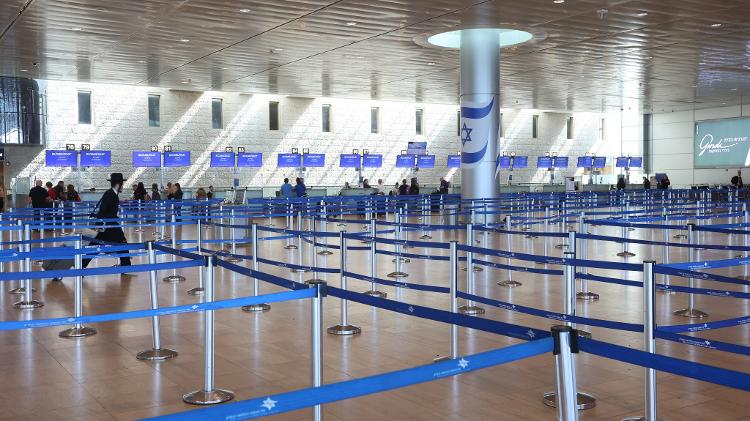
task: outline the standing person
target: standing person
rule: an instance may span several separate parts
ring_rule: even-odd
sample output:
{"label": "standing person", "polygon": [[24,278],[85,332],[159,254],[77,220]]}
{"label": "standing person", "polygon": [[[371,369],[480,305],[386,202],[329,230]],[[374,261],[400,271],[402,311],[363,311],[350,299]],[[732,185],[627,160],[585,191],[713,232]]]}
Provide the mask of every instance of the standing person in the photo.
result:
{"label": "standing person", "polygon": [[172,183],[168,181],[167,185],[166,194],[167,200],[173,200],[174,198],[174,188]]}
{"label": "standing person", "polygon": [[660,184],[661,185],[661,189],[669,189],[671,183],[667,175],[665,174]]}
{"label": "standing person", "polygon": [[152,183],[151,190],[151,194],[150,196],[152,201],[158,201],[162,200],[161,195],[158,188],[158,184],[156,183]]}
{"label": "standing person", "polygon": [[444,194],[444,195],[449,193],[449,189],[450,185],[448,181],[443,177],[441,177],[440,180],[440,186],[439,190],[440,194]]}
{"label": "standing person", "polygon": [[297,179],[296,177],[296,184],[294,188],[294,190],[296,197],[305,197],[306,195],[306,187],[302,179],[298,177]]}
{"label": "standing person", "polygon": [[396,182],[393,188],[389,193],[389,195],[394,196],[399,195],[400,193],[400,186],[398,182]]}
{"label": "standing person", "polygon": [[732,186],[736,188],[740,188],[744,187],[744,185],[742,179],[741,170],[738,170],[736,175],[732,177],[730,183],[731,181]]}
{"label": "standing person", "polygon": [[369,185],[369,180],[364,178],[362,187],[365,188],[371,188],[370,183]]}
{"label": "standing person", "polygon": [[57,199],[57,196],[52,184],[53,183],[48,181],[46,184],[46,187],[48,195],[50,199],[50,201],[53,201]]}
{"label": "standing person", "polygon": [[[123,188],[124,180],[122,173],[112,173],[108,181],[110,182],[111,188],[105,192],[95,207],[94,217],[98,219],[105,219],[108,221],[101,221],[96,224],[102,225],[104,229],[97,234],[95,238],[104,244],[109,243],[128,243],[123,230],[117,221],[119,209],[119,195]],[[120,257],[120,266],[130,266],[131,262],[130,257]],[[86,268],[92,259],[83,259],[83,267]]]}
{"label": "standing person", "polygon": [[292,192],[293,190],[288,178],[284,178],[282,186],[280,188],[280,193],[282,198],[287,198],[287,199],[292,197]]}
{"label": "standing person", "polygon": [[67,187],[66,196],[66,200],[69,202],[80,202],[81,200],[79,193],[75,190],[75,188],[73,184],[68,184]]}
{"label": "standing person", "polygon": [[147,191],[146,190],[144,185],[143,182],[139,182],[136,186],[133,196],[133,199],[137,201],[144,201],[149,200],[149,196]]}
{"label": "standing person", "polygon": [[44,188],[42,180],[36,180],[34,188],[30,189],[28,197],[28,201],[34,209],[34,220],[41,223],[43,211],[42,209],[50,207],[51,201],[48,190]]}
{"label": "standing person", "polygon": [[625,177],[621,175],[620,175],[616,184],[616,189],[619,191],[621,191],[625,189],[626,188],[626,184]]}
{"label": "standing person", "polygon": [[55,195],[58,201],[59,200],[63,200],[63,201],[67,200],[66,197],[66,190],[64,181],[60,180],[56,186],[54,187]]}
{"label": "standing person", "polygon": [[411,179],[411,183],[410,185],[408,194],[411,195],[419,195],[419,187],[416,176]]}
{"label": "standing person", "polygon": [[647,190],[651,188],[651,184],[649,180],[645,175],[643,178],[643,184],[644,190]]}
{"label": "standing person", "polygon": [[214,189],[212,185],[210,185],[206,194],[206,198],[209,199],[209,200],[214,198]]}
{"label": "standing person", "polygon": [[399,187],[399,195],[407,195],[409,190],[409,186],[407,184],[407,180],[403,178],[402,183]]}
{"label": "standing person", "polygon": [[377,194],[384,195],[386,194],[386,188],[384,184],[383,179],[378,179],[377,190]]}

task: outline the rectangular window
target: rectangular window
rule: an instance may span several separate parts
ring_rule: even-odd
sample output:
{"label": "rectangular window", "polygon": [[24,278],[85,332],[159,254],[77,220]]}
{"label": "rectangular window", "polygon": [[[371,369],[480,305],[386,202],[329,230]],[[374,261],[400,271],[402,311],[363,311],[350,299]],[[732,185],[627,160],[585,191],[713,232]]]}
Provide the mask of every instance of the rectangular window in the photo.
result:
{"label": "rectangular window", "polygon": [[457,136],[461,137],[461,113],[460,108],[457,112]]}
{"label": "rectangular window", "polygon": [[222,102],[222,98],[212,98],[211,105],[212,105],[211,109],[211,113],[212,129],[222,129],[223,127]]}
{"label": "rectangular window", "polygon": [[423,109],[419,108],[417,108],[415,112],[416,121],[415,130],[417,135],[422,135],[423,133]]}
{"label": "rectangular window", "polygon": [[148,97],[148,111],[149,127],[160,127],[160,96],[149,94]]}
{"label": "rectangular window", "polygon": [[275,131],[279,129],[279,103],[273,101],[269,103],[269,130]]}
{"label": "rectangular window", "polygon": [[601,118],[599,124],[599,139],[601,140],[605,140],[605,133],[606,123],[605,118]]}
{"label": "rectangular window", "polygon": [[503,117],[503,113],[500,113],[499,120],[499,136],[500,138],[504,138],[504,134]]}
{"label": "rectangular window", "polygon": [[322,132],[331,132],[331,105],[329,104],[323,104],[322,107]]}
{"label": "rectangular window", "polygon": [[532,124],[532,138],[536,139],[537,137],[538,139],[538,127],[539,115],[533,115]]}
{"label": "rectangular window", "polygon": [[574,119],[571,115],[571,117],[568,117],[566,124],[566,134],[567,132],[566,138],[569,139],[574,139]]}
{"label": "rectangular window", "polygon": [[379,133],[379,108],[377,107],[371,107],[371,134],[375,134]]}
{"label": "rectangular window", "polygon": [[78,124],[92,124],[91,91],[78,91]]}

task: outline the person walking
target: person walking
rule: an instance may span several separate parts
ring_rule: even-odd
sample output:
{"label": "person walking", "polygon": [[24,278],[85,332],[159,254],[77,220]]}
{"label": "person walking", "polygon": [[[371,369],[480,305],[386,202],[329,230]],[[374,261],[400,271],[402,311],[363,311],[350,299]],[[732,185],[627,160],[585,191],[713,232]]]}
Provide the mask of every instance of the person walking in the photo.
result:
{"label": "person walking", "polygon": [[[96,224],[102,226],[102,230],[95,237],[100,243],[105,245],[109,243],[122,243],[127,244],[127,240],[123,230],[118,221],[119,205],[119,195],[123,189],[124,179],[122,173],[112,173],[108,181],[110,182],[111,188],[104,193],[96,206],[93,214],[96,219],[105,221],[97,221]],[[129,256],[120,257],[120,266],[131,266],[131,260]],[[92,259],[83,259],[83,267],[86,268]]]}

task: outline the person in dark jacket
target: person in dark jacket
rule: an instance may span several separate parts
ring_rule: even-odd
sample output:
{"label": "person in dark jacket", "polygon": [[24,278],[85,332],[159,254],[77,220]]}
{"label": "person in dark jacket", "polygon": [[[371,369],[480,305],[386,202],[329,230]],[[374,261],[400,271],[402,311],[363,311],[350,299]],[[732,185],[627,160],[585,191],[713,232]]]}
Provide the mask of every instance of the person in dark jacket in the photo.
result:
{"label": "person in dark jacket", "polygon": [[407,184],[407,180],[403,178],[402,183],[399,187],[399,195],[407,195],[409,191],[409,187]]}
{"label": "person in dark jacket", "polygon": [[444,195],[449,193],[450,184],[444,177],[440,177],[440,185],[439,192]]}
{"label": "person in dark jacket", "polygon": [[157,183],[153,183],[151,187],[152,192],[150,196],[152,200],[156,201],[160,201],[161,199],[161,195],[159,191],[158,185]]}
{"label": "person in dark jacket", "polygon": [[419,195],[419,187],[416,176],[415,177],[411,179],[411,185],[410,183],[408,194],[411,195]]}
{"label": "person in dark jacket", "polygon": [[[95,239],[102,242],[99,244],[116,243],[128,243],[125,235],[118,221],[110,219],[117,219],[119,211],[119,193],[122,191],[124,180],[122,173],[112,173],[109,180],[112,187],[105,192],[95,208],[95,219],[104,219],[108,220],[97,222],[97,225],[102,225],[104,229],[96,235]],[[120,257],[120,266],[130,266],[131,262],[130,257]],[[83,259],[83,267],[86,268],[92,259]]]}
{"label": "person in dark jacket", "polygon": [[617,190],[620,191],[625,189],[626,188],[626,184],[625,177],[621,176],[617,178],[619,179],[618,180],[616,186]]}
{"label": "person in dark jacket", "polygon": [[643,178],[643,186],[645,190],[647,190],[651,188],[651,184],[649,180],[645,175]]}

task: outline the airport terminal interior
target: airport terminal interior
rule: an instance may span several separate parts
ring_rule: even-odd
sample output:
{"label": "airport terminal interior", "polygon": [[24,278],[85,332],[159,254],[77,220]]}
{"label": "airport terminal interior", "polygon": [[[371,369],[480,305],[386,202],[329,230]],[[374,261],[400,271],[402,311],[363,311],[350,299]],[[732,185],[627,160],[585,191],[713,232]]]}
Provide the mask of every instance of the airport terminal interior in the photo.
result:
{"label": "airport terminal interior", "polygon": [[750,174],[750,0],[3,0],[0,4],[0,276],[0,420],[442,420],[750,420],[750,190],[742,180]]}

